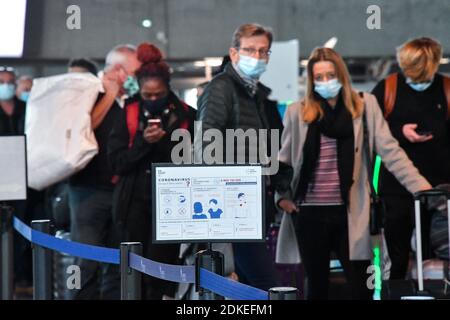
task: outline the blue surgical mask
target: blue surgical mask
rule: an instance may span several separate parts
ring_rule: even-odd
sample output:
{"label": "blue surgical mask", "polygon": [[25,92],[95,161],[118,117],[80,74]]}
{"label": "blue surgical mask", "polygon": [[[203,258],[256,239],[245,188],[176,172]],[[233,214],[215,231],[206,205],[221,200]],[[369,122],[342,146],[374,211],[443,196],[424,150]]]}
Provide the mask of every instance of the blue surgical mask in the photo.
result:
{"label": "blue surgical mask", "polygon": [[14,84],[6,83],[4,84],[0,84],[0,100],[9,100],[13,98],[15,94],[15,86]]}
{"label": "blue surgical mask", "polygon": [[29,98],[30,94],[30,91],[24,91],[20,93],[19,99],[25,102],[27,102]]}
{"label": "blue surgical mask", "polygon": [[421,92],[424,91],[432,85],[433,80],[425,82],[417,83],[413,82],[410,78],[406,78],[406,81],[407,83],[413,90]]}
{"label": "blue surgical mask", "polygon": [[239,55],[240,59],[239,57],[238,67],[240,70],[242,72],[247,76],[254,79],[257,79],[266,71],[267,63],[266,61],[243,55]]}
{"label": "blue surgical mask", "polygon": [[336,79],[337,78],[327,81],[314,81],[314,89],[322,98],[326,99],[330,99],[336,97],[342,87],[341,83]]}
{"label": "blue surgical mask", "polygon": [[136,79],[137,78],[131,77],[133,76],[128,76],[124,83],[123,82],[123,87],[126,91],[128,96],[130,97],[135,95],[139,90],[139,85]]}

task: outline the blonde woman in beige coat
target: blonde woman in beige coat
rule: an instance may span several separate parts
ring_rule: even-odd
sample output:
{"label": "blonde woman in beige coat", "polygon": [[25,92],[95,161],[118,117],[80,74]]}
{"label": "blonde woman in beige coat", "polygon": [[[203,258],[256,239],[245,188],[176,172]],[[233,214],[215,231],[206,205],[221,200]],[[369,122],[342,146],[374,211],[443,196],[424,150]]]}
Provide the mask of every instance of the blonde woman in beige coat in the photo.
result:
{"label": "blonde woman in beige coat", "polygon": [[317,48],[311,54],[307,67],[308,77],[306,97],[301,101],[290,105],[285,116],[281,150],[279,154],[280,168],[276,198],[277,205],[284,211],[277,250],[277,263],[292,263],[300,257],[305,267],[307,279],[306,298],[311,299],[327,299],[330,252],[336,252],[352,290],[352,299],[371,299],[371,292],[367,284],[367,269],[370,264],[371,254],[369,227],[370,190],[367,161],[363,145],[363,129],[362,115],[366,116],[370,150],[380,155],[384,164],[411,193],[431,188],[430,184],[422,177],[391,134],[374,96],[366,93],[362,98],[351,86],[350,76],[343,60],[334,50],[327,48]]}

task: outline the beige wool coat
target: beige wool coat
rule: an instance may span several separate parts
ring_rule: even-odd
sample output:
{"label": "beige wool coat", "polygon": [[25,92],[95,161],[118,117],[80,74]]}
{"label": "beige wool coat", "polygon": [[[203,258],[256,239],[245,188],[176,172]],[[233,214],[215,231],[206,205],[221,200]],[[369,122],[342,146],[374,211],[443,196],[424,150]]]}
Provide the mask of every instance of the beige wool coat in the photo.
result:
{"label": "beige wool coat", "polygon": [[[353,120],[354,138],[354,154],[353,183],[349,192],[348,219],[349,254],[351,260],[366,260],[372,258],[371,249],[371,239],[369,229],[370,189],[366,156],[363,147],[363,124],[361,115]],[[385,166],[409,192],[414,193],[431,187],[427,180],[421,176],[391,133],[387,123],[384,118],[376,99],[373,95],[364,92],[365,110],[369,135],[370,150],[376,152],[381,158]],[[284,119],[284,130],[282,136],[282,144],[278,160],[292,166],[294,171],[290,190],[283,193],[275,193],[275,199],[276,203],[283,198],[292,200],[292,190],[296,190],[300,179],[300,170],[303,160],[302,152],[308,128],[308,124],[304,122],[301,116],[301,103],[297,102],[289,106]],[[291,214],[283,213],[277,245],[276,259],[277,263],[297,263],[301,261]]]}

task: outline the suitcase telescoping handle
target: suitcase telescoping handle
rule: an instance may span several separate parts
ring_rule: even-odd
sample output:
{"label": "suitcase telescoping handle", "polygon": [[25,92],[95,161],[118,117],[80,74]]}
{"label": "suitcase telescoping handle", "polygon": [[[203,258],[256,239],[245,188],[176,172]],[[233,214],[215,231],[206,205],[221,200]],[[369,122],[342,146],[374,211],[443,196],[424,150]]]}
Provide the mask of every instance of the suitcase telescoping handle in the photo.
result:
{"label": "suitcase telescoping handle", "polygon": [[414,194],[415,206],[415,213],[416,247],[417,273],[418,285],[419,292],[422,292],[424,290],[423,279],[423,269],[422,246],[421,222],[420,205],[420,199],[435,196],[446,196],[447,200],[448,228],[449,238],[450,243],[450,192],[446,190],[436,189],[429,189],[431,190],[421,191]]}
{"label": "suitcase telescoping handle", "polygon": [[448,200],[449,198],[450,200],[450,191],[439,189],[430,189],[428,190],[422,191],[414,193],[414,198],[417,199],[418,199],[435,196],[446,196]]}

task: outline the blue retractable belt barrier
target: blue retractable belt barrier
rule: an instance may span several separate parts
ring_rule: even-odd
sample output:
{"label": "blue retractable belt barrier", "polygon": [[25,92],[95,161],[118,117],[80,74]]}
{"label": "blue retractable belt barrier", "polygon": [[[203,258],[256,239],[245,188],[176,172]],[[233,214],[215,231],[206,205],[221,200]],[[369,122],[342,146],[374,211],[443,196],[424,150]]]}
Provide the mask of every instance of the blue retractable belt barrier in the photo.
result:
{"label": "blue retractable belt barrier", "polygon": [[50,249],[86,259],[115,264],[119,264],[120,259],[119,258],[120,254],[118,249],[115,249],[102,247],[73,242],[61,239],[55,237],[32,229],[14,216],[14,228],[28,240],[41,246]]}
{"label": "blue retractable belt barrier", "polygon": [[218,275],[214,273],[202,268],[200,271],[200,282],[202,287],[218,294],[225,297],[237,300],[268,300],[268,292],[246,285]]}
{"label": "blue retractable belt barrier", "polygon": [[130,253],[130,261],[129,263],[130,267],[148,275],[158,278],[170,281],[182,283],[195,283],[195,266],[190,266],[172,265],[156,262],[151,260],[140,256],[134,253]]}
{"label": "blue retractable belt barrier", "polygon": [[21,220],[15,217],[13,217],[13,225],[16,230],[17,231],[25,238],[29,241],[32,242],[32,229],[21,221]]}
{"label": "blue retractable belt barrier", "polygon": [[[19,219],[14,217],[13,225],[18,232],[29,241],[43,247],[86,259],[102,262],[116,264],[120,264],[120,250],[96,246],[60,239],[50,235],[34,230],[25,224]],[[225,278],[202,268],[200,271],[200,286],[228,298],[238,300],[268,300],[268,292]],[[195,266],[170,265],[153,261],[130,252],[129,266],[134,269],[141,272],[154,277],[170,281],[182,283],[195,283]]]}

